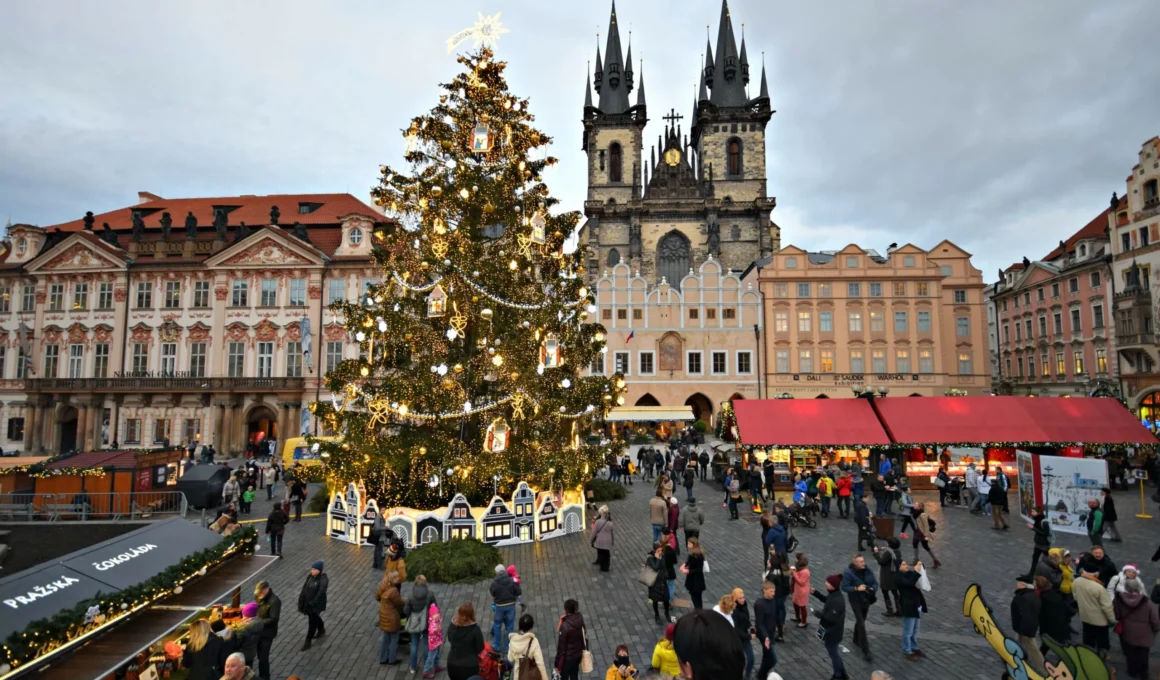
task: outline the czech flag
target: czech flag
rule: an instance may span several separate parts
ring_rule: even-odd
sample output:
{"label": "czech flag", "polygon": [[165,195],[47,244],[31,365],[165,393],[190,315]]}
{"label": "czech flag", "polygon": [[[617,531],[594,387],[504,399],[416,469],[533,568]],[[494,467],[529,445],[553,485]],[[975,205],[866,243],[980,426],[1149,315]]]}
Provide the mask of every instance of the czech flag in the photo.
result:
{"label": "czech flag", "polygon": [[634,331],[630,331],[630,333],[627,337],[625,342],[627,343],[633,339],[635,335],[635,331],[633,330]]}

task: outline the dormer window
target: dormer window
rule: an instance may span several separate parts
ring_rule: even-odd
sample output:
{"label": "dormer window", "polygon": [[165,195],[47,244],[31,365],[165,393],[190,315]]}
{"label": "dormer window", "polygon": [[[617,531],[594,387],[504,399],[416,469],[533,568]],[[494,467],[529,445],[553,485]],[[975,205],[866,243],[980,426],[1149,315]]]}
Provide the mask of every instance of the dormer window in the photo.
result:
{"label": "dormer window", "polygon": [[26,253],[27,247],[27,240],[22,237],[16,240],[16,252],[18,255],[22,255]]}
{"label": "dormer window", "polygon": [[1150,179],[1144,183],[1144,201],[1146,207],[1152,207],[1160,203],[1160,187],[1158,187],[1158,179]]}
{"label": "dormer window", "polygon": [[298,214],[302,215],[309,214],[317,210],[323,204],[319,203],[314,203],[300,202],[298,208]]}
{"label": "dormer window", "polygon": [[361,228],[357,227],[352,227],[349,232],[349,241],[351,245],[357,245],[361,244],[363,237],[363,232]]}
{"label": "dormer window", "polygon": [[1084,244],[1080,244],[1079,247],[1078,251],[1079,253],[1079,257],[1086,257],[1086,245]]}

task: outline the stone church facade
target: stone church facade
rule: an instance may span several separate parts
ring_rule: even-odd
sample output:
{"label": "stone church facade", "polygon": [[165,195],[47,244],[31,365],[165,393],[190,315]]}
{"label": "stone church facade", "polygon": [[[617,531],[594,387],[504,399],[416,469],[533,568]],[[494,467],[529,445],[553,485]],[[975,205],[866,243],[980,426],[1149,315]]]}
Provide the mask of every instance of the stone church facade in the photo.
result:
{"label": "stone church facade", "polygon": [[[645,156],[647,109],[643,78],[634,84],[631,49],[622,57],[618,20],[614,6],[604,55],[597,53],[593,81],[586,83],[583,142],[588,161],[588,188],[581,242],[589,246],[588,277],[593,280],[622,261],[648,279],[678,287],[682,279],[712,256],[728,270],[739,271],[780,248],[780,230],[770,217],[777,201],[766,193],[765,128],[773,113],[763,68],[757,97],[749,97],[750,68],[744,38],[738,50],[726,0],[722,7],[716,51],[707,43],[706,60],[687,135],[683,130],[682,116],[673,111],[664,116],[665,127]],[[635,86],[635,105],[629,102]]]}

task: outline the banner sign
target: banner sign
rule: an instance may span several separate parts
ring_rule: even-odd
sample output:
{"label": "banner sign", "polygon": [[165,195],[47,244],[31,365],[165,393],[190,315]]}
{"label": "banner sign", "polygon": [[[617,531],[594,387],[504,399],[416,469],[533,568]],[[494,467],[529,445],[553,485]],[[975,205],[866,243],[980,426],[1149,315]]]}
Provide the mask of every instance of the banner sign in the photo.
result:
{"label": "banner sign", "polygon": [[111,586],[110,590],[134,586],[154,576],[188,556],[216,545],[222,540],[220,535],[180,518],[174,518],[122,536],[70,555],[62,564],[83,575]]}
{"label": "banner sign", "polygon": [[1017,455],[1020,513],[1025,520],[1031,521],[1030,512],[1033,506],[1042,506],[1050,520],[1052,531],[1079,534],[1086,534],[1086,521],[1089,509],[1088,500],[1101,500],[1101,489],[1108,486],[1107,462],[1099,459],[1036,455],[1019,449]]}
{"label": "banner sign", "polygon": [[11,633],[21,631],[30,623],[39,619],[48,618],[102,592],[111,592],[117,590],[57,563],[37,567],[19,573],[0,581],[0,639],[6,639]]}

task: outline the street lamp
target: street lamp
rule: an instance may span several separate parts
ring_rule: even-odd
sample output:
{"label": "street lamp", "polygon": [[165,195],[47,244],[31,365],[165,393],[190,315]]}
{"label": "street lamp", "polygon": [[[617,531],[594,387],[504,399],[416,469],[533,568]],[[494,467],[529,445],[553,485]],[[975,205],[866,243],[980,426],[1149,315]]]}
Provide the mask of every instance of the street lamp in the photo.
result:
{"label": "street lamp", "polygon": [[882,398],[886,397],[889,391],[888,387],[884,385],[877,387],[870,385],[863,385],[859,383],[850,387],[855,398],[860,398],[873,399],[876,395]]}

